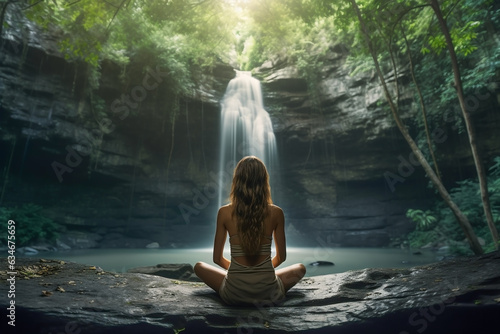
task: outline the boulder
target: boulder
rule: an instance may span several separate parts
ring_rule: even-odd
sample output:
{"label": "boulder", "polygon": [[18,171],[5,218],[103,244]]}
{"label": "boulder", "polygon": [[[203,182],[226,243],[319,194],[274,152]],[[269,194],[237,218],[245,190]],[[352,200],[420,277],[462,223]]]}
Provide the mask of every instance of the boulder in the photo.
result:
{"label": "boulder", "polygon": [[184,263],[185,264],[158,264],[155,266],[149,266],[132,268],[126,271],[132,273],[137,273],[160,276],[167,278],[178,279],[188,281],[200,281],[194,274],[193,265]]}
{"label": "boulder", "polygon": [[34,255],[38,254],[38,250],[32,247],[22,247],[17,249],[18,252],[25,255]]}
{"label": "boulder", "polygon": [[[215,292],[202,283],[177,280],[136,273],[118,273],[100,271],[94,266],[59,261],[23,258],[17,258],[15,284],[15,325],[18,333],[67,333],[70,328],[72,333],[180,333],[383,333],[476,333],[479,328],[496,328],[500,309],[500,251],[480,256],[462,258],[406,269],[384,268],[372,268],[322,276],[306,277],[287,293],[286,301],[278,305],[256,305],[249,307],[231,307],[224,304]],[[2,333],[12,329],[5,320],[8,313],[9,299],[3,297],[0,301]],[[5,297],[13,286],[6,281],[11,275],[4,271],[1,274],[0,294]],[[2,268],[6,268],[6,259],[2,258]]]}
{"label": "boulder", "polygon": [[315,266],[333,266],[334,264],[333,262],[327,261],[316,261],[311,263],[308,265]]}
{"label": "boulder", "polygon": [[56,244],[60,247],[65,250],[69,249],[68,246],[72,249],[80,249],[95,248],[99,245],[99,241],[103,239],[101,235],[95,233],[76,231],[74,230],[72,231],[65,232],[60,235]]}

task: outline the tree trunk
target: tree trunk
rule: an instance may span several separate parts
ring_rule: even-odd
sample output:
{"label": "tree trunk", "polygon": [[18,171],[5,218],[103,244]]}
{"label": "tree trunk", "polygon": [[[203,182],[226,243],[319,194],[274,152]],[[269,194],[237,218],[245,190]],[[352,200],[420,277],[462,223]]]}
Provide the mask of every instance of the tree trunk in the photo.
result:
{"label": "tree trunk", "polygon": [[419,85],[416,79],[414,70],[413,59],[411,54],[410,45],[407,38],[402,25],[401,26],[402,32],[407,48],[409,63],[410,71],[412,78],[417,90],[421,107],[426,136],[427,143],[430,153],[431,157],[433,161],[436,175],[440,180],[440,173],[439,169],[432,145],[432,141],[430,136],[430,132],[428,124],[427,115],[426,109],[423,96]]}
{"label": "tree trunk", "polygon": [[390,106],[393,117],[394,118],[399,129],[428,176],[436,187],[442,198],[452,211],[468,240],[472,251],[476,254],[482,254],[483,251],[475,234],[467,218],[453,201],[451,197],[437,175],[429,164],[413,139],[408,132],[399,116],[398,112],[389,92],[376,55],[368,32],[358,6],[355,0],[350,0],[360,23],[363,36],[373,59],[376,71],[383,87],[385,96]]}
{"label": "tree trunk", "polygon": [[0,14],[0,37],[2,36],[4,24],[5,16],[7,9],[8,5],[12,3],[11,1],[8,1],[3,4]]}
{"label": "tree trunk", "polygon": [[475,131],[465,102],[460,72],[458,62],[453,43],[449,30],[441,11],[440,6],[437,0],[431,0],[431,7],[433,8],[446,41],[447,47],[450,55],[455,82],[455,86],[466,126],[468,134],[470,146],[474,160],[478,177],[483,207],[488,226],[490,230],[495,247],[498,251],[499,243],[499,238],[497,229],[496,229],[492,215],[488,192],[487,179],[485,175],[483,165],[477,149]]}

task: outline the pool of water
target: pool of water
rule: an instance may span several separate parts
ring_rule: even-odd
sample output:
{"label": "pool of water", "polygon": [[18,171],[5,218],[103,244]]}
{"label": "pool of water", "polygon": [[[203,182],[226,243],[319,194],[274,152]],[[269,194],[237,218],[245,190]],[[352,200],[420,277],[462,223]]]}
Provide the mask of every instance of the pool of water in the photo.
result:
{"label": "pool of water", "polygon": [[[307,276],[314,276],[367,268],[404,268],[436,262],[436,254],[430,251],[426,251],[416,255],[407,250],[384,248],[329,248],[323,247],[309,248],[287,247],[287,260],[279,267],[282,267],[296,263],[303,263],[307,268]],[[39,253],[35,256],[50,259],[56,259],[101,267],[104,271],[125,272],[130,268],[155,265],[162,263],[189,263],[193,265],[200,260],[212,264],[212,248],[200,248],[198,249],[96,249],[74,250],[62,252]],[[309,264],[317,261],[328,261],[333,262],[334,266],[315,266]],[[229,259],[229,249],[225,249],[225,256]]]}

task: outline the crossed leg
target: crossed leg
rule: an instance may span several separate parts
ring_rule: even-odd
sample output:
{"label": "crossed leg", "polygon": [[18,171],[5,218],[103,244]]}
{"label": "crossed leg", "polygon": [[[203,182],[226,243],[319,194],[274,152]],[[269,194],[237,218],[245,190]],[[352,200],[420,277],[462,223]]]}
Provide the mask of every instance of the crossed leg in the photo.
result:
{"label": "crossed leg", "polygon": [[227,272],[222,269],[206,263],[204,262],[197,262],[194,267],[194,271],[197,276],[207,285],[218,293],[221,285],[225,277]]}
{"label": "crossed leg", "polygon": [[275,271],[276,275],[282,280],[285,290],[285,292],[292,288],[295,285],[303,278],[306,272],[306,269],[304,265],[300,263],[296,263],[298,264],[291,265],[284,268],[279,269]]}
{"label": "crossed leg", "polygon": [[[228,272],[224,270],[203,262],[197,262],[194,267],[195,274],[207,285],[218,293],[221,285],[227,273]],[[276,274],[282,281],[286,292],[290,289],[302,279],[306,273],[306,269],[304,265],[300,263],[298,263],[275,271]]]}

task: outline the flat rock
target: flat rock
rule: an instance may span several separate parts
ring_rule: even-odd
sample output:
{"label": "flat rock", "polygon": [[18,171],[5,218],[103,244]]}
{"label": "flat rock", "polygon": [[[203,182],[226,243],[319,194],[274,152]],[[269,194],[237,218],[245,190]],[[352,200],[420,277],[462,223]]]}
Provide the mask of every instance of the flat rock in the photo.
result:
{"label": "flat rock", "polygon": [[[137,333],[286,333],[398,333],[476,333],[479,328],[497,328],[500,311],[500,252],[494,252],[481,256],[460,258],[408,269],[373,268],[305,278],[288,292],[286,301],[278,305],[257,305],[250,307],[229,307],[222,302],[216,293],[202,283],[190,282],[137,273],[118,273],[99,271],[96,267],[59,261],[27,258],[17,258],[15,288],[15,322],[17,333],[78,333]],[[0,287],[1,331],[13,332],[6,320],[9,288],[7,271],[2,271]],[[1,260],[2,268],[7,268],[5,258]]]}
{"label": "flat rock", "polygon": [[132,273],[139,273],[159,276],[167,278],[177,279],[187,281],[200,281],[194,274],[194,270],[192,265],[184,263],[182,264],[158,264],[155,266],[149,266],[132,268],[126,271]]}

